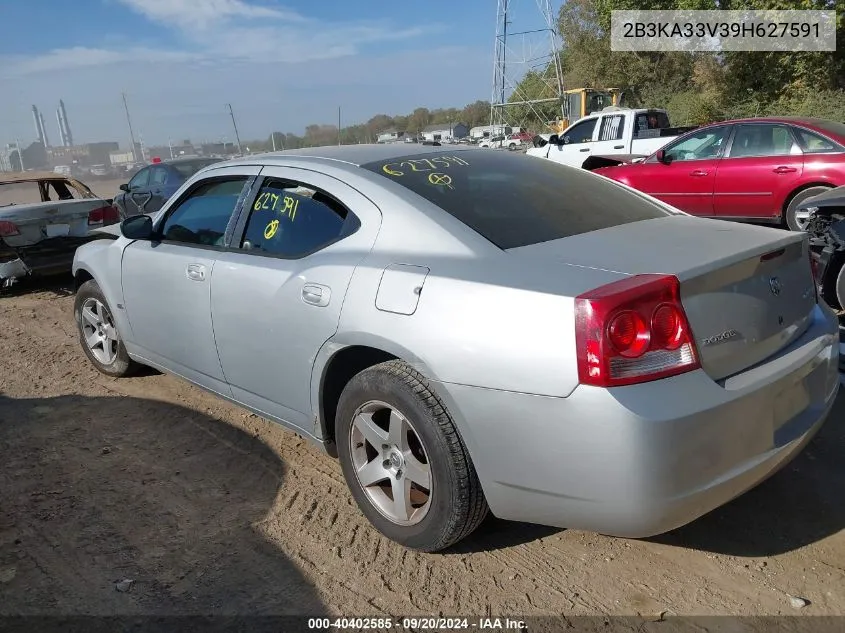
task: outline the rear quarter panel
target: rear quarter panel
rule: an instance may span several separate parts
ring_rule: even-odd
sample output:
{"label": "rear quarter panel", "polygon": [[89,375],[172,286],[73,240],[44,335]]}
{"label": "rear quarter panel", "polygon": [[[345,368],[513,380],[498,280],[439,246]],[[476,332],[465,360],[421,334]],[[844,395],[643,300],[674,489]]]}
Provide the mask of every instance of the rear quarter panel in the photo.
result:
{"label": "rear quarter panel", "polygon": [[845,185],[845,154],[804,154],[804,168],[802,176],[802,180],[804,184],[827,184],[835,187]]}
{"label": "rear quarter panel", "polygon": [[[423,255],[398,258],[374,252],[354,272],[334,343],[368,345],[382,349],[408,362],[428,378],[444,382],[544,395],[568,396],[577,385],[577,368],[575,363],[573,295],[619,278],[618,273],[570,266],[527,263],[505,253],[488,261],[445,256]],[[410,315],[391,312],[377,307],[376,301],[385,268],[397,262],[427,268],[429,272],[422,285],[415,311]],[[409,286],[404,290],[410,298],[415,289]]]}

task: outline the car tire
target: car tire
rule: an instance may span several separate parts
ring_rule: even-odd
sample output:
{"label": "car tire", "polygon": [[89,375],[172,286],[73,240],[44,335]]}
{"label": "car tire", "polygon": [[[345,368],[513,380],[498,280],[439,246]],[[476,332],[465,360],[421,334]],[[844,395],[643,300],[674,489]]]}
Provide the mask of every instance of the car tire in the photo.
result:
{"label": "car tire", "polygon": [[88,280],[79,287],[74,304],[74,312],[82,348],[88,358],[99,372],[112,377],[122,377],[131,374],[137,367],[136,363],[130,359],[113,319],[111,310],[98,284],[93,280]]}
{"label": "car tire", "polygon": [[[360,510],[380,533],[407,548],[425,552],[436,552],[449,547],[472,533],[486,517],[489,511],[479,480],[468,452],[448,412],[420,374],[403,361],[394,360],[370,367],[353,377],[342,392],[337,409],[336,432],[338,455],[346,482]],[[394,490],[399,490],[405,503],[396,504]]]}
{"label": "car tire", "polygon": [[789,230],[794,231],[800,231],[804,230],[799,219],[797,217],[797,213],[798,207],[801,203],[810,198],[821,194],[830,189],[830,187],[824,186],[814,186],[803,190],[796,194],[790,201],[784,214],[784,223]]}
{"label": "car tire", "polygon": [[834,288],[834,293],[839,305],[837,310],[845,310],[845,265],[840,270],[837,276]]}

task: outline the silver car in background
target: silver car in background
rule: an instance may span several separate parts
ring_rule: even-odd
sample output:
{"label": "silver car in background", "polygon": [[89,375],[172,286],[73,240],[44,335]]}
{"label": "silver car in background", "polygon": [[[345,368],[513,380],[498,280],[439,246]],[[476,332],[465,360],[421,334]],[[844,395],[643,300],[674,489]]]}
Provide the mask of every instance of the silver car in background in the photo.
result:
{"label": "silver car in background", "polygon": [[140,363],[171,373],[312,439],[338,458],[350,490],[362,512],[381,533],[407,547],[425,551],[442,550],[470,534],[489,512],[502,518],[632,537],[652,536],[684,525],[757,485],[794,457],[820,429],[837,397],[839,337],[835,315],[816,296],[805,234],[691,217],[601,176],[512,153],[472,148],[394,145],[301,149],[216,164],[194,175],[156,215],[127,218],[112,237],[79,248],[73,267],[78,286],[75,309],[82,347],[95,367],[109,376],[124,376]]}

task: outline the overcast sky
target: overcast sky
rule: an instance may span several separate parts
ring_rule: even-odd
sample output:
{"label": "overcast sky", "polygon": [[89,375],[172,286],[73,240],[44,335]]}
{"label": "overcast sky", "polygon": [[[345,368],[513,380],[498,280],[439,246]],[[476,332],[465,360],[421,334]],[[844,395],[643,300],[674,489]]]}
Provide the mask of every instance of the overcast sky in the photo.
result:
{"label": "overcast sky", "polygon": [[[120,93],[126,92],[135,132],[148,144],[166,143],[168,139],[234,140],[226,103],[232,103],[242,140],[268,137],[271,131],[302,133],[308,123],[337,123],[337,106],[341,106],[344,125],[365,121],[376,113],[404,114],[416,107],[460,107],[477,99],[490,99],[497,0],[433,0],[391,3],[369,0],[76,0],[2,0],[0,11],[0,143],[19,141],[28,144],[36,139],[31,110],[34,103],[43,113],[50,143],[59,144],[55,112],[59,99],[64,99],[75,143],[115,140],[128,147],[128,131]],[[539,17],[536,0],[514,2],[526,23]]]}

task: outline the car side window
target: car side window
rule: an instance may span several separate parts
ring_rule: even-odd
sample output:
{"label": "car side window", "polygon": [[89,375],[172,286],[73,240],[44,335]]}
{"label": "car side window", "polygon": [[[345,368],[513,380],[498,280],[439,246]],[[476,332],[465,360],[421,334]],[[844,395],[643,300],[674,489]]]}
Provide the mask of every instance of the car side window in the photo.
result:
{"label": "car side window", "polygon": [[574,126],[566,133],[564,139],[568,138],[568,143],[573,144],[591,142],[594,130],[597,122],[597,117],[589,120],[579,123]]}
{"label": "car side window", "polygon": [[599,141],[620,140],[623,138],[625,115],[615,115],[611,116],[603,116],[599,137]]}
{"label": "car side window", "polygon": [[820,153],[836,151],[837,147],[832,142],[817,134],[808,130],[801,128],[794,128],[799,142],[804,152],[809,153]]}
{"label": "car side window", "polygon": [[752,157],[782,156],[801,154],[800,148],[794,140],[787,127],[783,125],[763,124],[739,124],[729,152],[729,158]]}
{"label": "car side window", "polygon": [[333,198],[315,189],[294,182],[272,179],[268,179],[260,189],[253,203],[240,247],[244,250],[287,258],[303,257],[327,246],[353,232],[357,227],[357,218]]}
{"label": "car side window", "polygon": [[150,172],[150,168],[147,167],[138,172],[129,182],[129,188],[130,190],[142,188],[147,187],[149,183]]}
{"label": "car side window", "polygon": [[166,185],[168,177],[168,172],[166,168],[162,167],[156,167],[151,170],[150,184],[154,186]]}
{"label": "car side window", "polygon": [[710,159],[718,157],[724,146],[730,130],[729,126],[716,126],[694,131],[690,135],[664,150],[664,154],[671,162]]}
{"label": "car side window", "polygon": [[223,246],[226,229],[236,207],[239,197],[248,178],[245,176],[205,182],[195,189],[172,210],[165,219],[160,232],[163,241],[206,246]]}

